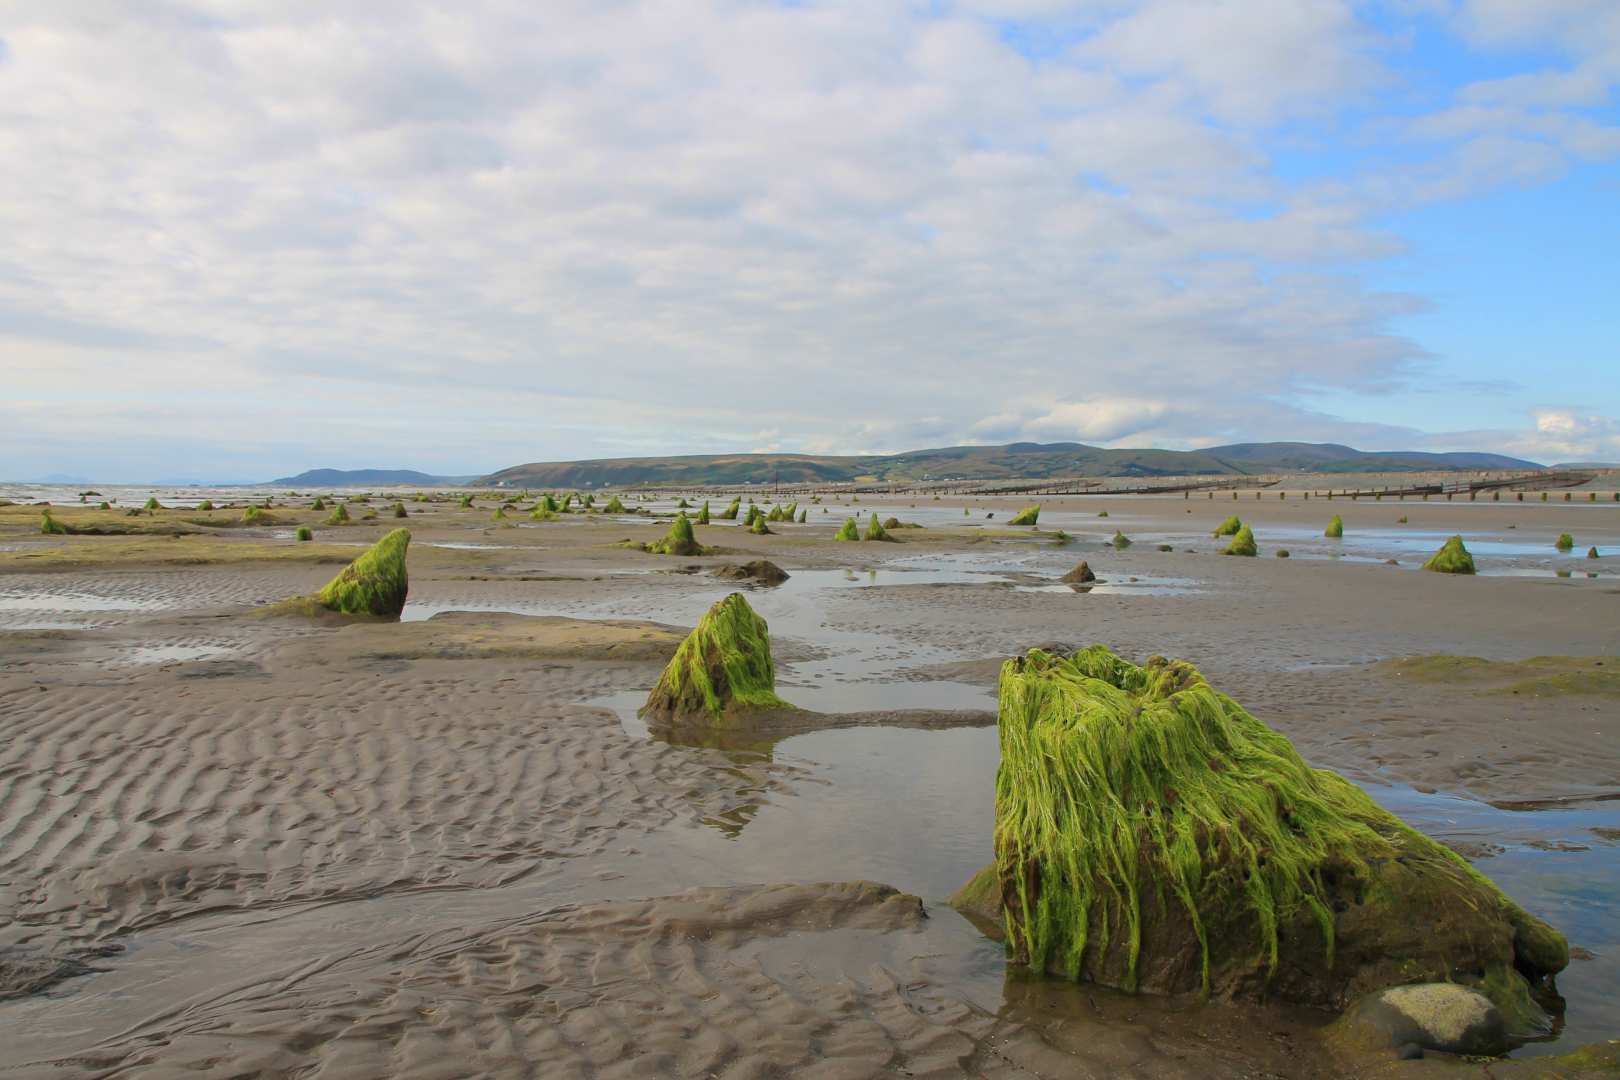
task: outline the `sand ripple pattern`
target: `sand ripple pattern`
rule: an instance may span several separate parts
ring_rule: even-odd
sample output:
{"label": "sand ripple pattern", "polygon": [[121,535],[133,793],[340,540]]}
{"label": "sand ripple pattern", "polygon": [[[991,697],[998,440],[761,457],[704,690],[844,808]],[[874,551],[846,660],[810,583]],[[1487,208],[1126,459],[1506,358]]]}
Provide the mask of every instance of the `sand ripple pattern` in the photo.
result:
{"label": "sand ripple pattern", "polygon": [[628,739],[604,713],[554,703],[622,685],[622,671],[570,676],[561,689],[540,666],[486,684],[401,665],[402,671],[340,672],[319,668],[262,680],[232,681],[228,690],[166,670],[116,685],[42,689],[16,677],[0,689],[0,944],[83,945],[201,912],[432,888],[493,886],[522,877],[547,858],[596,853],[619,836],[726,812],[761,782],[745,770],[703,767],[690,750]]}

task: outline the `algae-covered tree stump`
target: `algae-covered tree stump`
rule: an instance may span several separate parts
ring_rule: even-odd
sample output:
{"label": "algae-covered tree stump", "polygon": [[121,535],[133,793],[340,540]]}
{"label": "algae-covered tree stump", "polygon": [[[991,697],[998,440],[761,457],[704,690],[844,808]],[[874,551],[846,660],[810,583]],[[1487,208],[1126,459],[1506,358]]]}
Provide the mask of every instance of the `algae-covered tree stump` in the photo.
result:
{"label": "algae-covered tree stump", "polygon": [[653,722],[711,725],[728,723],[751,710],[789,707],[774,693],[774,664],[771,656],[768,623],[754,611],[740,593],[733,593],[712,606],[680,646],[653,688],[641,713]]}
{"label": "algae-covered tree stump", "polygon": [[317,593],[314,599],[319,606],[335,612],[397,618],[405,606],[408,590],[406,556],[411,536],[408,529],[396,528],[381,538],[371,548],[350,564]]}
{"label": "algae-covered tree stump", "polygon": [[1037,504],[1021,511],[1010,520],[1008,524],[1014,526],[1036,526],[1038,522],[1041,506]]}
{"label": "algae-covered tree stump", "polygon": [[1039,972],[1158,993],[1201,992],[1223,998],[1274,998],[1334,1009],[1384,986],[1447,980],[1474,983],[1495,999],[1524,998],[1529,984],[1544,984],[1568,962],[1568,945],[1560,934],[1518,906],[1457,854],[1409,828],[1336,773],[1310,767],[1285,739],[1216,690],[1191,665],[1155,658],[1138,667],[1097,646],[1065,656],[1037,650],[1006,663],[1001,674],[994,872],[976,877],[955,902],[1002,918],[1013,962]]}
{"label": "algae-covered tree stump", "polygon": [[1436,572],[1469,575],[1476,574],[1475,564],[1460,535],[1454,535],[1433,555],[1423,565],[1423,569]]}

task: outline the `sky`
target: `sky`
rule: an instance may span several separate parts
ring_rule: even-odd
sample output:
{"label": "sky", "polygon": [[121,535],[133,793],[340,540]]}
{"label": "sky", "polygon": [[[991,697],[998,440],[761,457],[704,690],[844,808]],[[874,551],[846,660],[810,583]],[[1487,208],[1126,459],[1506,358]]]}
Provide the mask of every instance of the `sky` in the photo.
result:
{"label": "sky", "polygon": [[1620,4],[1612,0],[878,0],[770,2],[739,0],[0,0],[0,478],[263,480],[313,467],[403,467],[465,475],[536,460],[753,451],[860,453],[1022,440],[1181,448],[1277,439],[1344,442],[1364,449],[1487,450],[1543,461],[1620,460]]}

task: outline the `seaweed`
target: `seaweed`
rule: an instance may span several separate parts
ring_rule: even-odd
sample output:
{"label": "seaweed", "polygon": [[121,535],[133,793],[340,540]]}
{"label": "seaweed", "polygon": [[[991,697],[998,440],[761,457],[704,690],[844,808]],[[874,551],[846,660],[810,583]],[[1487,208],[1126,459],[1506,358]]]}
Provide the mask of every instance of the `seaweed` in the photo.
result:
{"label": "seaweed", "polygon": [[1338,539],[1343,537],[1343,523],[1340,515],[1334,514],[1324,532],[1325,537]]}
{"label": "seaweed", "polygon": [[739,710],[788,707],[774,692],[775,669],[771,655],[768,623],[754,612],[740,593],[732,593],[712,606],[677,649],[649,696],[641,712],[667,718],[704,717],[711,721],[722,721]]}
{"label": "seaweed", "polygon": [[1041,507],[1038,503],[1021,511],[1010,520],[1008,524],[1014,526],[1028,525],[1032,526],[1037,525]]}
{"label": "seaweed", "polygon": [[846,520],[833,539],[839,541],[859,541],[860,536],[856,520],[852,517]]}
{"label": "seaweed", "polygon": [[[1290,978],[1277,990],[1296,1000],[1339,1005],[1354,989],[1440,977],[1457,968],[1511,961],[1534,978],[1565,966],[1569,948],[1560,934],[1524,911],[1456,854],[1411,829],[1338,774],[1310,767],[1288,741],[1210,685],[1193,665],[1155,657],[1138,667],[1099,645],[1064,656],[1037,649],[1003,664],[999,693],[1000,764],[997,775],[994,847],[1007,942],[1014,961],[1040,973],[1091,979],[1135,991],[1145,969],[1154,990],[1265,994],[1284,965]],[[1417,940],[1415,955],[1387,954]]]}
{"label": "seaweed", "polygon": [[1232,539],[1228,546],[1220,552],[1224,555],[1251,557],[1257,556],[1258,550],[1252,529],[1245,524]]}
{"label": "seaweed", "polygon": [[1460,535],[1455,535],[1444,543],[1442,547],[1423,564],[1423,569],[1443,573],[1472,575],[1476,572],[1474,562]]}
{"label": "seaweed", "polygon": [[406,556],[411,537],[409,530],[397,527],[386,534],[369,549],[346,567],[314,596],[320,606],[336,612],[398,618],[403,609],[408,591]]}
{"label": "seaweed", "polygon": [[1224,520],[1212,533],[1213,537],[1235,536],[1244,525],[1238,516],[1234,515]]}

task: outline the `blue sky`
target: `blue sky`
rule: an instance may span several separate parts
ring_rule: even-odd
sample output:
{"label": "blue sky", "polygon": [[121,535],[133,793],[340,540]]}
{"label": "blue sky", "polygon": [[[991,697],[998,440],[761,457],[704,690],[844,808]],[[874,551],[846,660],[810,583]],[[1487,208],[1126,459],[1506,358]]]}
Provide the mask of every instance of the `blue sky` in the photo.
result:
{"label": "blue sky", "polygon": [[101,479],[258,479],[328,464],[474,473],[525,461],[633,454],[767,450],[858,452],[1020,439],[1188,447],[1243,440],[1303,439],[1387,448],[1495,450],[1543,461],[1620,458],[1620,273],[1620,6],[1609,0],[960,0],[779,3],[719,0],[436,5],[410,0],[251,4],[187,0],[161,5],[24,3],[0,30],[0,155],[0,472],[13,479],[63,472]]}

